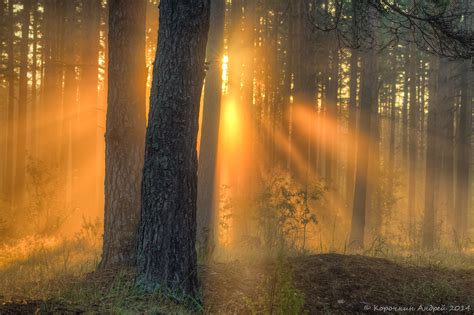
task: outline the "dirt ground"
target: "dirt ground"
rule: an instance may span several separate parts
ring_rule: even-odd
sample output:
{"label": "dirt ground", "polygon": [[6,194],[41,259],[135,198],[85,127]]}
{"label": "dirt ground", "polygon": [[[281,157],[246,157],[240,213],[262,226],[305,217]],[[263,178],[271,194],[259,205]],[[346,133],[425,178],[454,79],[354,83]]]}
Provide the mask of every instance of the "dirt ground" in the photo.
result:
{"label": "dirt ground", "polygon": [[[385,259],[354,255],[322,254],[285,259],[278,262],[264,262],[253,264],[241,262],[211,264],[201,270],[202,275],[204,308],[198,311],[211,314],[286,314],[291,313],[328,314],[396,313],[424,313],[431,311],[442,313],[474,313],[474,270],[450,270],[438,267],[418,267],[407,265],[401,265]],[[45,312],[78,314],[83,313],[103,313],[105,308],[100,303],[106,303],[104,298],[100,298],[87,304],[54,297],[44,300],[30,300],[26,298],[14,297],[5,298],[0,296],[0,314],[37,314]],[[94,290],[107,292],[116,277],[117,271],[90,274],[70,286],[94,287]],[[146,305],[161,303],[150,297],[143,296],[142,308],[135,308],[131,313],[155,314],[164,313],[183,313],[182,309],[176,311],[170,306],[160,311],[150,311]],[[125,281],[131,281],[133,275],[131,271],[125,274]]]}

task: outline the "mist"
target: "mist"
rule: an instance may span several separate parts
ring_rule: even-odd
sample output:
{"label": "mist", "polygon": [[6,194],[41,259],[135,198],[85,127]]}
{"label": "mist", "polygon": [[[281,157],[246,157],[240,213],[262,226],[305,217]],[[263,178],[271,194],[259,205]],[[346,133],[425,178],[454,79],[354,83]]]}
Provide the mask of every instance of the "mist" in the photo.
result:
{"label": "mist", "polygon": [[[152,167],[164,163],[162,174],[168,177],[168,163],[180,162],[175,182],[184,199],[193,205],[183,219],[193,218],[189,231],[198,265],[240,262],[247,266],[260,261],[328,254],[359,255],[403,261],[415,257],[432,258],[439,254],[464,258],[471,269],[474,250],[473,122],[472,19],[470,4],[447,4],[442,9],[427,2],[386,6],[377,1],[368,1],[367,8],[356,1],[211,1],[205,58],[200,104],[183,108],[196,95],[177,89],[169,98],[180,97],[178,105],[157,106],[173,71],[185,69],[186,62],[177,57],[187,52],[179,49],[167,73],[156,74],[169,64],[158,60],[169,34],[160,30],[160,11],[157,0],[144,1],[143,11],[116,16],[121,25],[108,23],[112,11],[107,0],[47,1],[21,0],[0,0],[0,147],[0,283],[0,296],[28,295],[43,299],[42,284],[62,276],[82,276],[95,270],[138,265],[138,272],[152,263],[140,261],[147,246],[145,221],[161,210],[148,208],[160,204],[149,197],[164,198],[161,190],[149,186]],[[173,139],[164,139],[156,132],[169,123],[181,132]],[[166,150],[185,148],[164,162],[157,142]],[[157,117],[169,107],[177,114],[169,119]],[[425,21],[412,17],[424,12],[438,12]],[[183,82],[200,91],[201,86],[195,87],[191,71]],[[163,202],[162,209],[181,201],[178,197],[172,202]],[[206,272],[204,287],[214,281]],[[183,130],[194,136],[185,139]],[[128,61],[124,68],[117,61]]]}

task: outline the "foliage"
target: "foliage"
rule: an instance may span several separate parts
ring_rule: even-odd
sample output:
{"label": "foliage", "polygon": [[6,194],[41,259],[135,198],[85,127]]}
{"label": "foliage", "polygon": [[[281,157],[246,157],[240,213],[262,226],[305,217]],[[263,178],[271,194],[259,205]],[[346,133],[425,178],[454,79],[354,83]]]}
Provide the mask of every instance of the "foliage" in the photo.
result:
{"label": "foliage", "polygon": [[322,183],[312,183],[305,186],[302,185],[282,171],[275,171],[263,177],[263,183],[261,191],[258,192],[254,201],[255,214],[254,218],[257,223],[260,233],[260,238],[266,249],[274,248],[305,251],[307,228],[309,224],[317,224],[318,222],[316,214],[311,203],[320,200],[327,189]]}
{"label": "foliage", "polygon": [[262,176],[262,183],[252,199],[243,201],[231,193],[231,187],[223,186],[221,190],[220,207],[220,218],[219,225],[221,233],[221,244],[228,245],[224,236],[230,230],[233,223],[246,220],[252,228],[245,231],[239,231],[240,235],[239,245],[250,248],[264,249],[270,251],[288,251],[297,252],[306,250],[307,232],[308,226],[317,224],[318,220],[314,209],[316,202],[321,200],[328,189],[323,182],[313,182],[305,186],[299,183],[286,172],[280,169]]}
{"label": "foliage", "polygon": [[60,171],[57,167],[52,167],[40,160],[29,157],[27,161],[28,190],[29,194],[28,202],[23,211],[29,215],[34,233],[41,235],[52,235],[57,232],[71,213],[71,206],[67,204],[65,185],[61,181],[62,177]]}
{"label": "foliage", "polygon": [[283,256],[279,256],[273,277],[270,280],[266,295],[267,309],[270,314],[302,314],[305,301],[304,293],[294,287],[291,270],[289,270],[289,266],[285,263]]}
{"label": "foliage", "polygon": [[38,237],[38,235],[32,236],[26,236],[16,241],[11,240],[9,244],[0,245],[0,295],[5,297],[19,295],[34,298],[43,298],[56,289],[49,287],[51,280],[79,275],[92,271],[96,268],[100,256],[101,242],[101,228],[102,222],[98,219],[93,220],[84,218],[82,228],[72,239],[59,235]]}

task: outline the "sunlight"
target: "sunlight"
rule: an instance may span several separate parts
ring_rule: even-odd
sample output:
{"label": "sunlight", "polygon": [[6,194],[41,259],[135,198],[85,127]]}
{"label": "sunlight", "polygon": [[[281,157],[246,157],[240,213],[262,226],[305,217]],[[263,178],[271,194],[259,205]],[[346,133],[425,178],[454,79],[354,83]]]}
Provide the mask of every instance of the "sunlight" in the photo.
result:
{"label": "sunlight", "polygon": [[228,92],[228,71],[229,57],[226,55],[225,54],[222,60],[222,92],[223,94],[227,94]]}
{"label": "sunlight", "polygon": [[237,145],[240,139],[241,133],[241,120],[240,115],[237,104],[233,101],[230,101],[224,104],[223,111],[223,135],[225,143],[229,145]]}

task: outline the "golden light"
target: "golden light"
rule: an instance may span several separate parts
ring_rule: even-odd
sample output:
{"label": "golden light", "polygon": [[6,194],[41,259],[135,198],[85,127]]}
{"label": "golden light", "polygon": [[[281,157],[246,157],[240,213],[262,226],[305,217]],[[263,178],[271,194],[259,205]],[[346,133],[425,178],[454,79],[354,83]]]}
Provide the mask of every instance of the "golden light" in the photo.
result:
{"label": "golden light", "polygon": [[222,60],[222,92],[223,94],[227,94],[228,90],[228,71],[229,57],[226,55],[225,54]]}
{"label": "golden light", "polygon": [[233,146],[238,144],[240,141],[242,128],[241,125],[241,119],[238,108],[237,104],[233,101],[229,101],[224,104],[223,109],[222,124],[222,134],[224,142],[229,149],[229,145]]}

